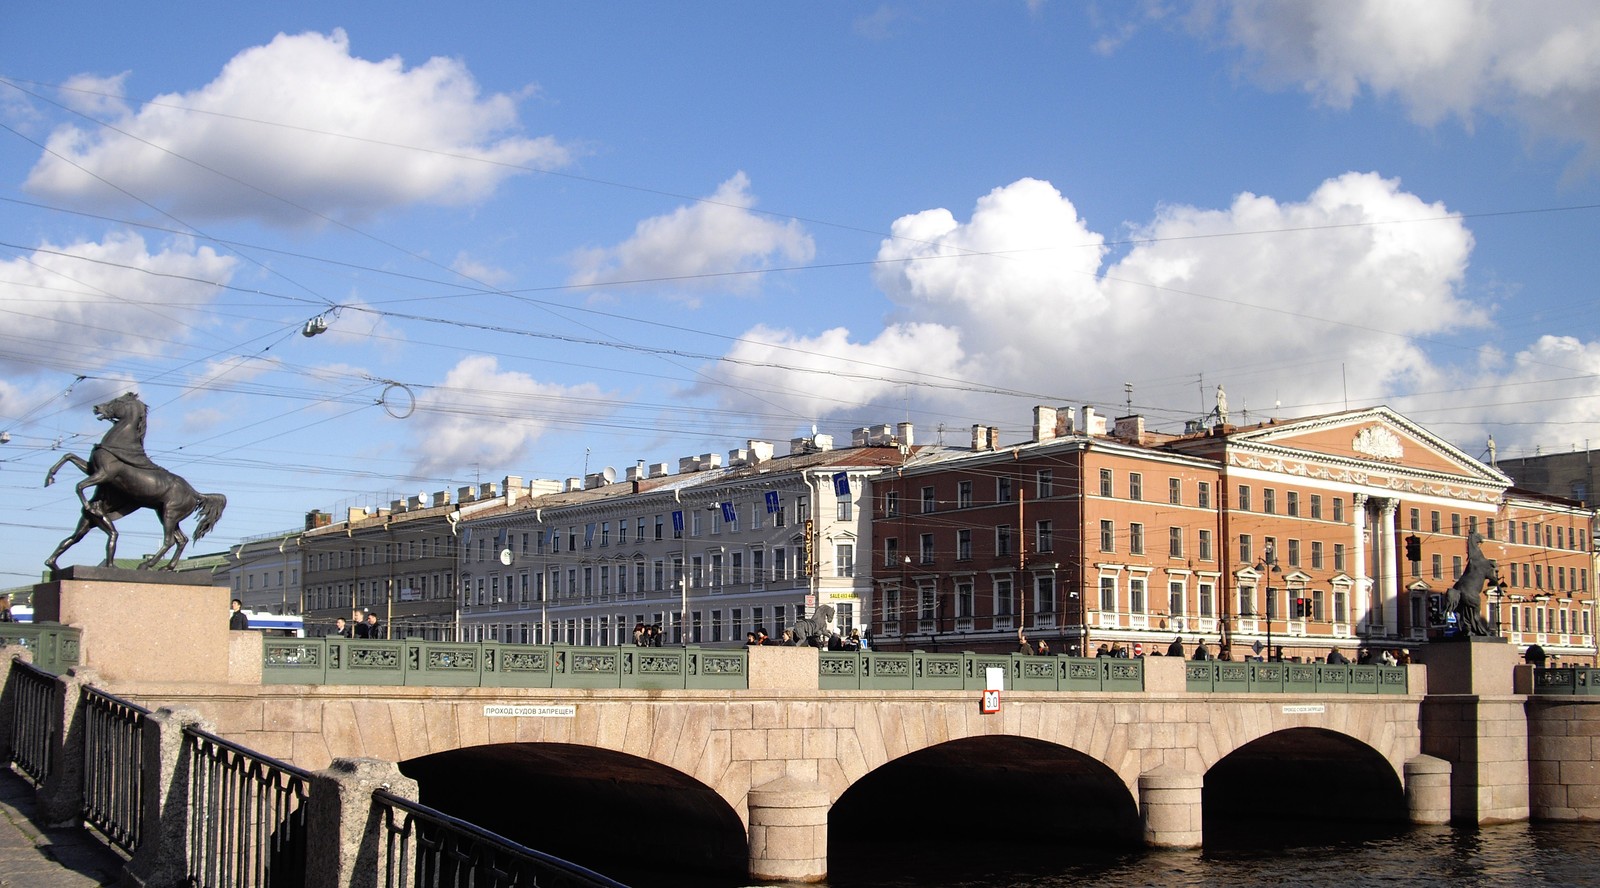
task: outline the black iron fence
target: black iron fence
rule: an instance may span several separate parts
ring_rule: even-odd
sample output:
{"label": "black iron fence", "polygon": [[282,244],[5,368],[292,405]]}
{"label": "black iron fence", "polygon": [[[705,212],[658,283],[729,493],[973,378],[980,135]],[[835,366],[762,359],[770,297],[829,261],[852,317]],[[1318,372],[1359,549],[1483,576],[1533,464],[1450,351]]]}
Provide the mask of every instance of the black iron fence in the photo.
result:
{"label": "black iron fence", "polygon": [[306,869],[305,842],[307,805],[312,775],[306,771],[258,753],[197,728],[184,729],[184,746],[190,766],[188,880],[198,888],[221,886],[297,886],[305,883]]}
{"label": "black iron fence", "polygon": [[372,793],[374,813],[382,824],[383,855],[380,862],[379,883],[384,888],[415,886],[422,888],[626,888],[622,884],[587,869],[509,841],[503,837],[380,789]]}
{"label": "black iron fence", "polygon": [[57,687],[55,675],[19,660],[13,663],[6,692],[11,704],[12,734],[10,741],[11,758],[18,768],[37,784],[42,784],[51,773],[55,741],[61,730],[60,708],[57,702]]}
{"label": "black iron fence", "polygon": [[141,832],[142,804],[142,782],[146,761],[143,735],[145,718],[150,710],[85,685],[81,693],[84,744],[83,793],[83,817],[114,844],[131,854],[139,846]]}

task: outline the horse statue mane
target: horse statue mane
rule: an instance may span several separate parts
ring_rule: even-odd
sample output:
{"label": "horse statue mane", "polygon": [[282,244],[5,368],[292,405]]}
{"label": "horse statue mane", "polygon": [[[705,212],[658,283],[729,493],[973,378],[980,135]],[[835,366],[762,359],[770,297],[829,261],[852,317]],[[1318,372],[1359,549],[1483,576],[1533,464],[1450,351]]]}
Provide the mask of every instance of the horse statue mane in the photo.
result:
{"label": "horse statue mane", "polygon": [[1493,581],[1497,572],[1497,564],[1482,553],[1482,536],[1473,530],[1467,537],[1467,563],[1464,571],[1451,587],[1446,596],[1445,611],[1457,614],[1457,625],[1463,633],[1472,636],[1491,636],[1497,634],[1482,618],[1482,593],[1486,583]]}
{"label": "horse statue mane", "polygon": [[[44,486],[51,486],[59,469],[70,462],[86,475],[75,487],[82,509],[77,527],[46,560],[46,565],[55,572],[59,557],[95,527],[107,534],[106,558],[101,566],[113,568],[118,533],[114,522],[128,514],[144,507],[155,511],[164,531],[161,547],[137,566],[142,570],[154,569],[170,550],[172,555],[162,569],[173,570],[190,540],[178,523],[197,511],[200,516],[192,539],[199,540],[214,528],[227,502],[222,494],[199,494],[187,481],[152,462],[144,448],[148,409],[132,391],[93,407],[96,418],[113,423],[87,460],[69,452],[48,471]],[[91,487],[95,489],[91,498],[86,491]]]}

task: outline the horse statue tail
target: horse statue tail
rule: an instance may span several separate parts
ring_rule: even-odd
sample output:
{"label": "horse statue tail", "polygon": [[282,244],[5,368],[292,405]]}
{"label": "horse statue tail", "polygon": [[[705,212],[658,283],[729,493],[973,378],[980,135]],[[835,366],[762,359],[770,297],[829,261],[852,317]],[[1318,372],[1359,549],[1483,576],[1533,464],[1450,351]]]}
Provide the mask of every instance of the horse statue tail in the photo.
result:
{"label": "horse statue tail", "polygon": [[226,505],[226,497],[221,494],[200,494],[200,501],[199,510],[201,517],[194,531],[193,539],[198,540],[212,530],[220,519]]}

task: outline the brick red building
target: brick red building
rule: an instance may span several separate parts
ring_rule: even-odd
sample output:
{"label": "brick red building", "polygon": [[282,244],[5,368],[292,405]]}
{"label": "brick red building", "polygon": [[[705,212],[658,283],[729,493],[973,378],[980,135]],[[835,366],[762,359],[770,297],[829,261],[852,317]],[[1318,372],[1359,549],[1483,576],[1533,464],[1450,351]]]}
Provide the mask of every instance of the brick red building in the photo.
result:
{"label": "brick red building", "polygon": [[1072,412],[1036,408],[1031,440],[1005,446],[990,428],[974,428],[972,449],[927,451],[874,481],[873,630],[880,648],[1004,650],[1016,647],[1018,630],[1063,652],[1121,646],[1151,654],[1180,637],[1188,654],[1198,639],[1239,659],[1271,646],[1310,660],[1332,648],[1413,649],[1448,632],[1438,604],[1466,563],[1468,534],[1479,533],[1484,554],[1498,563],[1500,581],[1484,594],[1485,618],[1520,646],[1537,642],[1558,661],[1594,663],[1592,514],[1579,503],[1513,489],[1510,479],[1385,407],[1243,427],[1221,424],[1179,436],[1146,433],[1141,417],[1118,418],[1109,433],[1087,407],[1080,425]]}

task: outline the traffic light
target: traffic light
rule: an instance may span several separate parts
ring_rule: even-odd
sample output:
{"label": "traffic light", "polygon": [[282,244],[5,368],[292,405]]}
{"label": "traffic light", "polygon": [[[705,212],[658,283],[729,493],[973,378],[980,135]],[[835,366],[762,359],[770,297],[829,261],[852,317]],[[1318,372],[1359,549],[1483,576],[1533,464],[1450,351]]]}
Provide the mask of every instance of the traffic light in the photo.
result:
{"label": "traffic light", "polygon": [[1295,617],[1299,619],[1308,619],[1311,614],[1311,599],[1303,597],[1295,598]]}
{"label": "traffic light", "polygon": [[1435,594],[1429,594],[1427,602],[1429,624],[1432,626],[1438,626],[1443,625],[1444,621],[1443,612],[1443,600],[1441,595]]}
{"label": "traffic light", "polygon": [[1407,560],[1413,562],[1419,562],[1422,560],[1421,549],[1421,541],[1419,537],[1415,535],[1409,535],[1405,538],[1406,554]]}

